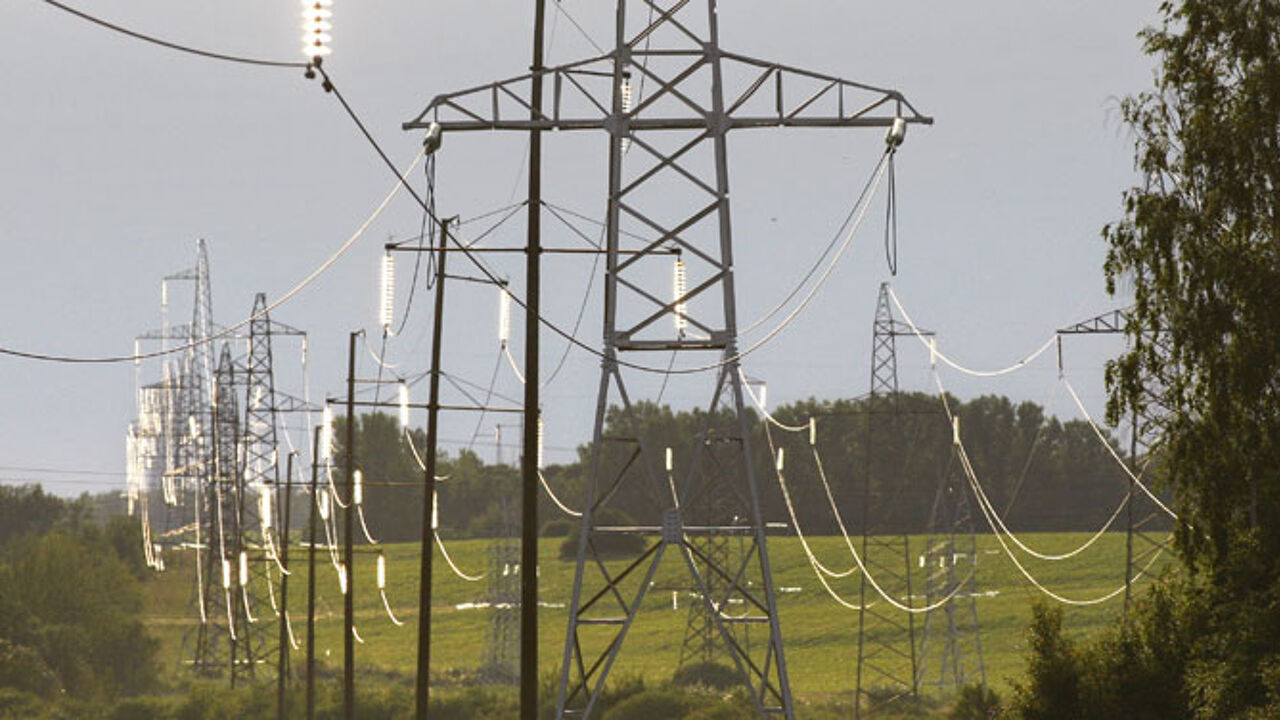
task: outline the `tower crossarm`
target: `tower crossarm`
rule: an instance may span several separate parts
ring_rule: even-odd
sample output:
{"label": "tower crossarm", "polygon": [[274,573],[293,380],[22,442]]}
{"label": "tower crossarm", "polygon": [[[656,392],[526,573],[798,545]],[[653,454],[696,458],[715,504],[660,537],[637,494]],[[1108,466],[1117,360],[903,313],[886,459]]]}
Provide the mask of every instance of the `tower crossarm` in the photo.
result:
{"label": "tower crossarm", "polygon": [[1124,332],[1125,326],[1129,317],[1130,309],[1115,309],[1102,314],[1059,329],[1057,334],[1116,334]]}
{"label": "tower crossarm", "polygon": [[[585,130],[623,128],[631,130],[704,130],[718,119],[713,108],[682,88],[687,82],[702,81],[699,71],[714,60],[716,51],[707,48],[652,50],[630,47],[623,64],[657,89],[626,112],[614,113],[614,97],[616,52],[437,96],[414,119],[403,124],[404,130],[425,129],[436,122],[443,131],[507,130]],[[718,57],[726,75],[739,81],[726,88],[725,107],[719,121],[726,129],[774,127],[890,127],[898,117],[908,123],[932,124],[933,118],[920,114],[900,92],[720,50]],[[670,77],[646,68],[645,57],[658,55],[687,63],[684,71]],[[533,78],[537,75],[552,89],[550,105],[537,114],[528,99]],[[657,112],[654,106],[665,99],[676,100]]]}

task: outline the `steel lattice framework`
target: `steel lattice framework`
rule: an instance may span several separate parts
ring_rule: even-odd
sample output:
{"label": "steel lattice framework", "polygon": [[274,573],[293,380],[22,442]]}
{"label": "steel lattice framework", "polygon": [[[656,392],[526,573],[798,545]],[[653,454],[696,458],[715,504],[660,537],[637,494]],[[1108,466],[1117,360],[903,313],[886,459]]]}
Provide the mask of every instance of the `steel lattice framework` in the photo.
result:
{"label": "steel lattice framework", "polygon": [[[896,337],[915,334],[911,328],[894,318],[890,304],[888,283],[880,284],[872,333],[872,353],[867,420],[867,469],[863,491],[861,552],[868,570],[889,594],[912,598],[912,560],[907,530],[880,534],[902,487],[905,457],[895,452],[896,447],[906,452],[906,445],[900,441],[902,430],[896,355]],[[898,700],[917,695],[917,671],[915,613],[903,613],[877,601],[865,572],[861,582],[854,717],[860,718]]]}
{"label": "steel lattice framework", "polygon": [[504,684],[513,684],[518,679],[519,591],[520,553],[516,513],[510,498],[503,496],[498,498],[502,527],[499,535],[491,541],[487,573],[488,583],[485,599],[489,604],[490,618],[487,638],[481,660],[481,674],[487,681]]}
{"label": "steel lattice framework", "polygon": [[[589,471],[557,703],[557,717],[595,717],[598,701],[663,558],[673,552],[687,569],[760,715],[795,718],[752,455],[739,363],[729,188],[727,136],[731,129],[777,127],[889,127],[898,122],[930,123],[897,92],[726,52],[719,47],[718,0],[616,0],[613,50],[600,56],[437,97],[405,129],[426,129],[434,122],[446,133],[469,130],[603,130],[609,137],[603,348]],[[678,472],[641,436],[636,407],[626,379],[634,373],[621,354],[658,350],[717,358],[704,427],[681,452]],[[710,533],[737,534],[745,539],[743,555],[724,567],[689,539]],[[692,519],[690,511],[711,488],[733,500],[723,516]],[[681,296],[671,297],[668,253],[677,248],[687,264],[688,286]],[[633,525],[616,522],[619,497],[647,500]],[[549,86],[552,96],[545,110],[531,99],[534,77]],[[642,549],[618,556],[619,535],[644,537]],[[741,597],[743,612],[723,613],[716,595]],[[768,640],[745,645],[745,628],[755,625]],[[632,104],[632,78],[652,89]],[[711,577],[724,584],[713,593]]]}
{"label": "steel lattice framework", "polygon": [[[305,404],[275,390],[271,336],[305,334],[270,319],[264,294],[256,295],[248,335],[224,331],[213,323],[207,244],[202,238],[197,244],[197,266],[166,277],[162,296],[163,328],[140,335],[138,341],[159,341],[163,350],[177,342],[181,357],[162,364],[162,381],[139,388],[139,417],[130,430],[131,470],[137,477],[136,493],[143,509],[144,536],[154,568],[164,569],[159,551],[165,547],[195,550],[193,603],[201,621],[184,640],[183,657],[197,673],[237,679],[253,675],[270,654],[271,635],[263,616],[276,609],[272,571],[277,561],[274,530],[283,520],[274,490],[279,481],[278,413],[305,410]],[[168,288],[171,281],[194,281],[192,323],[171,327],[168,322]],[[166,509],[161,531],[153,537],[147,502],[157,484]],[[237,361],[231,343],[246,340],[247,353]],[[226,338],[214,367],[213,348],[217,338]]]}
{"label": "steel lattice framework", "polygon": [[918,658],[917,684],[956,689],[975,682],[985,685],[985,671],[976,601],[978,593],[977,573],[978,557],[968,482],[961,468],[957,453],[954,448],[932,509],[926,551],[920,560],[925,572],[926,602],[931,605],[946,597],[951,597],[938,608],[926,613]]}
{"label": "steel lattice framework", "polygon": [[[1126,540],[1125,609],[1129,607],[1132,596],[1132,586],[1135,580],[1146,573],[1159,554],[1172,551],[1172,538],[1163,512],[1146,494],[1137,490],[1135,482],[1129,477],[1126,501]],[[1164,431],[1169,412],[1163,401],[1163,388],[1158,378],[1147,377],[1143,384],[1144,408],[1142,412],[1134,411],[1130,414],[1130,445],[1129,450],[1130,470],[1140,474],[1139,463],[1144,460],[1147,465],[1158,460],[1152,455]],[[1125,334],[1131,316],[1128,309],[1119,308],[1057,330],[1059,335]],[[1163,338],[1155,338],[1156,346],[1163,351],[1167,350]]]}

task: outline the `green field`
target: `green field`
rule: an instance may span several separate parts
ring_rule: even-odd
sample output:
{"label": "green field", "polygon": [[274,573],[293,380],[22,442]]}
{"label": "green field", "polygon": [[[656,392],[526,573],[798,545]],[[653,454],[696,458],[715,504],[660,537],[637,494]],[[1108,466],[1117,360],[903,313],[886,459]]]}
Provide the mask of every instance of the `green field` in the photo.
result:
{"label": "green field", "polygon": [[[775,537],[768,542],[777,586],[800,589],[780,595],[778,603],[793,690],[801,703],[849,702],[854,684],[858,613],[838,606],[823,590],[794,537]],[[405,626],[396,628],[386,617],[376,591],[373,556],[357,557],[357,628],[365,643],[357,646],[358,668],[412,678],[415,663],[419,557],[416,545],[387,545],[389,600]],[[1024,634],[1033,601],[1042,595],[1025,582],[991,535],[978,536],[978,586],[986,594],[976,597],[987,682],[1002,694],[1024,666]],[[485,582],[463,582],[437,556],[432,641],[433,675],[444,686],[470,674],[480,665],[491,611],[484,609],[458,609],[459,605],[484,599]],[[670,590],[651,592],[613,672],[643,676],[648,683],[669,679],[679,656],[687,610],[672,611]],[[1020,557],[1027,569],[1051,589],[1070,598],[1090,598],[1115,589],[1123,583],[1125,535],[1113,532],[1073,559],[1051,562]],[[175,556],[168,571],[148,582],[147,624],[162,643],[161,656],[168,672],[179,673],[183,637],[196,625],[189,604],[194,581],[189,565]],[[317,657],[329,667],[341,667],[342,599],[333,569],[322,550],[317,559]],[[573,563],[557,559],[558,537],[541,541],[540,595],[544,603],[566,603],[572,582]],[[566,626],[566,609],[544,607],[540,614],[540,666],[544,675],[555,672],[561,660]],[[1065,608],[1064,626],[1072,637],[1086,637],[1111,621],[1122,609],[1122,595],[1098,606]],[[305,552],[294,550],[289,604],[299,642],[304,638],[306,609]],[[485,540],[459,540],[446,546],[455,560],[466,572],[479,573],[486,567],[490,543]],[[1027,534],[1022,540],[1042,552],[1065,552],[1087,540],[1087,534]],[[851,562],[841,537],[811,538],[815,552],[828,567],[843,568]],[[683,568],[669,553],[655,581],[656,588],[684,585]],[[858,602],[857,574],[832,583],[847,600]],[[276,623],[267,606],[259,622]],[[303,662],[304,651],[294,651],[295,667]],[[912,553],[924,542],[912,538]]]}

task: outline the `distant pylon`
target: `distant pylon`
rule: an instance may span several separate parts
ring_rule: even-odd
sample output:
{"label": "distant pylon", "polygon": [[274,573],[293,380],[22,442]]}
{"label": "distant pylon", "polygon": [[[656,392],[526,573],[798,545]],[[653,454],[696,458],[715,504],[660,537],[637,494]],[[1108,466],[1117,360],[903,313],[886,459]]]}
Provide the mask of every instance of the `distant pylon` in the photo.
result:
{"label": "distant pylon", "polygon": [[[1150,573],[1151,566],[1161,554],[1172,551],[1172,540],[1167,517],[1145,493],[1140,492],[1132,478],[1127,478],[1128,488],[1126,503],[1126,558],[1124,606],[1127,612],[1132,599],[1132,585],[1139,578]],[[1163,402],[1164,390],[1158,378],[1148,376],[1143,379],[1143,392],[1146,402],[1143,412],[1130,411],[1129,462],[1132,472],[1141,475],[1153,460],[1153,450],[1164,431],[1165,421],[1169,413]],[[1124,334],[1130,317],[1130,309],[1110,311],[1057,330],[1059,335],[1109,334]],[[1162,335],[1148,338],[1160,353],[1168,355],[1168,339]],[[1176,477],[1170,477],[1170,483],[1176,482]]]}
{"label": "distant pylon", "polygon": [[[912,560],[907,529],[899,520],[899,527],[891,527],[892,513],[904,484],[905,455],[896,358],[896,336],[913,334],[912,329],[895,319],[890,306],[888,282],[880,284],[872,335],[873,345],[866,419],[867,462],[861,501],[861,551],[867,568],[886,592],[909,602],[912,595]],[[915,616],[877,602],[866,573],[862,575],[860,601],[854,718],[862,718],[917,694],[917,671]]]}
{"label": "distant pylon", "polygon": [[520,585],[520,554],[518,525],[513,500],[502,493],[498,498],[501,527],[491,542],[487,576],[489,584],[484,598],[489,605],[490,621],[482,658],[481,676],[488,682],[513,685],[518,679],[518,652]]}
{"label": "distant pylon", "polygon": [[955,689],[974,683],[985,685],[985,670],[982,651],[980,626],[976,607],[978,558],[969,489],[954,449],[934,503],[925,553],[919,559],[925,572],[926,602],[932,604],[950,595],[950,600],[925,615],[923,638],[919,654],[918,684]]}

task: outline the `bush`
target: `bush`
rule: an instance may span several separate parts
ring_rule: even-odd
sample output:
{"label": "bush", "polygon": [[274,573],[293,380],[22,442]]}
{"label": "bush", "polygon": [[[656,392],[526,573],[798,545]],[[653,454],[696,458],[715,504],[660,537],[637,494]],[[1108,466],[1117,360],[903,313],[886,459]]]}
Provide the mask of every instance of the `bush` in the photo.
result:
{"label": "bush", "polygon": [[684,717],[692,708],[693,704],[688,696],[674,689],[662,689],[642,692],[623,700],[602,716],[604,720],[655,720],[659,718],[674,720]]}
{"label": "bush", "polygon": [[991,720],[999,716],[1001,705],[998,695],[992,690],[984,685],[977,684],[965,685],[961,689],[955,702],[947,716],[949,720]]}
{"label": "bush", "polygon": [[743,683],[743,678],[736,668],[712,661],[703,661],[684,665],[677,669],[672,679],[672,684],[678,687],[701,686],[717,690],[725,690],[738,687]]}
{"label": "bush", "polygon": [[558,519],[547,522],[543,525],[540,534],[543,537],[566,537],[575,535],[580,528],[580,523],[564,519]]}

